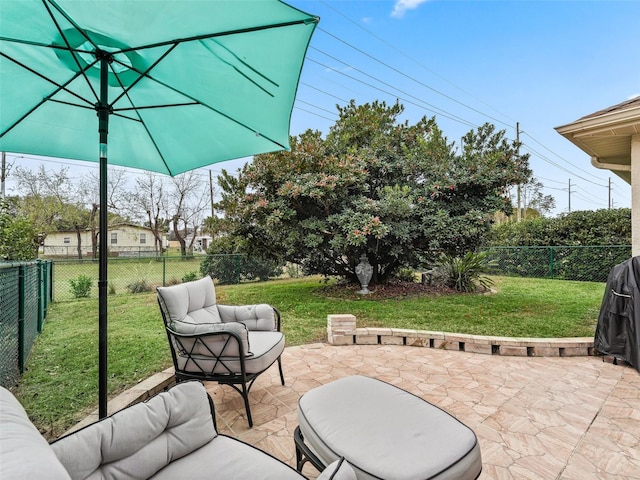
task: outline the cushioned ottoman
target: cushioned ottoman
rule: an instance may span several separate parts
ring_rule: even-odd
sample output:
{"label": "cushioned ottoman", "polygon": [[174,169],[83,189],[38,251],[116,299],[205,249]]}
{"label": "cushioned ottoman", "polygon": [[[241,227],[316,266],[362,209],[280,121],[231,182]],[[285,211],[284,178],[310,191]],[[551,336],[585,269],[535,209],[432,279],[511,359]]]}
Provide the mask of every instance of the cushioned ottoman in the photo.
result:
{"label": "cushioned ottoman", "polygon": [[295,438],[299,471],[307,460],[320,469],[343,456],[354,469],[358,479],[393,479],[402,480],[449,479],[472,480],[479,476],[482,469],[480,448],[474,432],[448,413],[410,393],[384,382],[363,376],[354,376],[344,378],[309,391],[300,398],[298,408],[299,427],[296,431]]}

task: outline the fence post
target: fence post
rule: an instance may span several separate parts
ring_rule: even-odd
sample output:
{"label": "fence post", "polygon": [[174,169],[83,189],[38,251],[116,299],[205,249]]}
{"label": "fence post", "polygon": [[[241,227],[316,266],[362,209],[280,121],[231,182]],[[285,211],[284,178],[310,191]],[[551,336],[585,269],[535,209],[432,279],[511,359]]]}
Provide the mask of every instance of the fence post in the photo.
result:
{"label": "fence post", "polygon": [[50,264],[49,279],[49,296],[48,303],[53,301],[54,299],[54,277],[55,279],[54,270],[54,264],[53,260],[49,260]]}
{"label": "fence post", "polygon": [[24,372],[24,331],[25,309],[25,268],[23,264],[18,267],[18,346],[18,363],[20,375]]}
{"label": "fence post", "polygon": [[237,254],[237,282],[239,285],[241,278],[241,255],[239,254]]}
{"label": "fence post", "polygon": [[550,278],[553,279],[554,277],[554,247],[550,245],[549,250],[549,262],[550,274]]}
{"label": "fence post", "polygon": [[162,285],[163,287],[166,286],[166,258],[163,254],[162,261]]}
{"label": "fence post", "polygon": [[37,303],[38,307],[37,316],[37,330],[40,334],[42,331],[44,320],[44,280],[43,269],[44,265],[42,261],[38,259],[36,262],[37,266]]}

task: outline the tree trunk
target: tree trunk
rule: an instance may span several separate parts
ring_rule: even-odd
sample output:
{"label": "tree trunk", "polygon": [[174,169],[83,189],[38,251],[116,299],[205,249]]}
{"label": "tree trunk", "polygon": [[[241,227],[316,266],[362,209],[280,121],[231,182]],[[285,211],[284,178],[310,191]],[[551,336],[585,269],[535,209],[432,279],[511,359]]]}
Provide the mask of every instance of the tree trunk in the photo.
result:
{"label": "tree trunk", "polygon": [[155,250],[156,254],[161,253],[163,248],[162,242],[162,238],[160,234],[159,222],[157,217],[152,221],[151,211],[147,209],[148,220],[150,229],[151,229],[154,236],[154,242]]}
{"label": "tree trunk", "polygon": [[75,226],[77,238],[77,249],[78,259],[83,259],[82,254],[81,235],[81,231],[80,227],[77,225]]}
{"label": "tree trunk", "polygon": [[92,242],[92,255],[94,259],[98,258],[98,237],[96,225],[96,215],[99,207],[97,203],[93,203],[91,212],[90,217],[91,236]]}
{"label": "tree trunk", "polygon": [[180,218],[177,214],[172,218],[172,222],[174,233],[180,245],[181,256],[186,257],[186,243],[185,236],[182,236],[179,230],[178,226]]}

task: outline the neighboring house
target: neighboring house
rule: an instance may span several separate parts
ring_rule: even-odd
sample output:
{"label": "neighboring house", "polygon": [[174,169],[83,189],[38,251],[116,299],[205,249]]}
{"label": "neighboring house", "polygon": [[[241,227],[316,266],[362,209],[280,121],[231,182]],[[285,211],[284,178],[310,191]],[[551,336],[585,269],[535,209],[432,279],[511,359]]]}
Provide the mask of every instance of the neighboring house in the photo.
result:
{"label": "neighboring house", "polygon": [[[207,249],[211,243],[212,237],[208,235],[196,235],[192,247],[192,253],[206,254]],[[169,248],[171,252],[180,251],[180,244],[178,240],[177,241],[173,230],[169,234]],[[193,237],[193,233],[191,231],[187,236],[185,240],[188,249]]]}
{"label": "neighboring house", "polygon": [[[151,229],[137,225],[121,223],[110,226],[108,230],[108,251],[111,256],[121,256],[156,255],[155,238]],[[78,240],[77,231],[62,231],[49,233],[46,237],[41,248],[41,254],[48,256],[78,257]],[[91,231],[88,229],[81,231],[80,237],[82,256],[90,257],[92,253]],[[166,248],[168,243],[165,239],[161,248]]]}
{"label": "neighboring house", "polygon": [[640,256],[640,96],[634,98],[583,117],[567,125],[556,127],[556,131],[580,148],[590,156],[592,165],[597,168],[610,170],[631,185],[632,197],[632,256]]}

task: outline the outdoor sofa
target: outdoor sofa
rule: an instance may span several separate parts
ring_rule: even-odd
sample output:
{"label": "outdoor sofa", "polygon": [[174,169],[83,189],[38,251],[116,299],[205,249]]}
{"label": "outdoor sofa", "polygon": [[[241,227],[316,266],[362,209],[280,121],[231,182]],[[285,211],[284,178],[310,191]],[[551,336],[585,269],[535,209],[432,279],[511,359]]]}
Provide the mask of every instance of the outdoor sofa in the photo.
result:
{"label": "outdoor sofa", "polygon": [[[197,381],[187,381],[157,395],[146,402],[136,404],[49,444],[30,421],[23,407],[7,389],[0,387],[0,476],[1,480],[138,479],[265,479],[284,480],[305,478],[291,467],[260,450],[216,431],[213,404],[203,385]],[[318,478],[324,480],[355,480],[355,473],[343,459],[328,466]]]}

